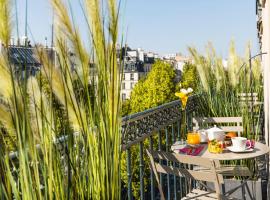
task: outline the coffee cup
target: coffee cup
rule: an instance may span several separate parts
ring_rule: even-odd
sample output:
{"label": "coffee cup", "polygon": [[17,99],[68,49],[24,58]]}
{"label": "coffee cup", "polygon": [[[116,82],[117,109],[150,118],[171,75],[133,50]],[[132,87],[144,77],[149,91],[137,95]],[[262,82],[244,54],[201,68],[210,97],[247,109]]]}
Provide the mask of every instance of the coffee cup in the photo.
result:
{"label": "coffee cup", "polygon": [[243,151],[247,149],[251,148],[251,144],[249,143],[247,143],[247,138],[243,137],[233,137],[235,138],[231,138],[232,142],[232,145],[235,150]]}

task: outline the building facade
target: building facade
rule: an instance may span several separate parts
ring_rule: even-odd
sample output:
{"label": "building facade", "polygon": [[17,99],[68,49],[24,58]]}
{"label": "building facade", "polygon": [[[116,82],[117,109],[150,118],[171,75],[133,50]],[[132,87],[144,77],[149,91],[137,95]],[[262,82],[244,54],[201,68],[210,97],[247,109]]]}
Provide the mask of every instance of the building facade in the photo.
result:
{"label": "building facade", "polygon": [[16,77],[22,80],[29,77],[34,76],[39,72],[42,66],[42,62],[41,64],[38,54],[37,56],[37,48],[42,48],[47,55],[50,60],[54,63],[57,61],[56,56],[56,52],[54,48],[52,47],[35,46],[31,46],[29,41],[22,41],[29,44],[25,46],[21,45],[15,45],[13,41],[11,43],[6,50],[1,43],[0,45],[0,52],[6,51],[7,49],[8,53],[9,61],[14,70]]}
{"label": "building facade", "polygon": [[[122,79],[121,94],[122,100],[125,100],[130,98],[131,94],[132,91],[138,81],[149,73],[151,70],[155,60],[154,54],[152,53],[146,53],[140,48],[134,50],[130,49],[132,48],[126,47],[126,51],[124,51],[124,56],[122,57],[124,64],[123,75]],[[120,52],[119,55],[121,54]]]}
{"label": "building facade", "polygon": [[35,53],[35,49],[31,47],[11,46],[10,45],[8,49],[10,61],[12,65],[13,65],[15,69],[15,73],[23,79],[30,76],[35,76],[38,71],[40,71],[41,64],[38,59]]}
{"label": "building facade", "polygon": [[145,71],[144,70],[144,66],[143,62],[139,61],[135,61],[131,60],[132,61],[126,61],[124,65],[124,70],[122,79],[121,94],[122,100],[124,100],[129,99],[132,91],[135,85],[142,77],[146,75]]}
{"label": "building facade", "polygon": [[266,54],[262,55],[262,61],[264,80],[264,103],[265,123],[265,136],[266,142],[269,146],[269,142],[270,120],[270,111],[269,113],[270,105],[270,0],[257,0],[256,3],[257,22],[258,36],[261,52]]}

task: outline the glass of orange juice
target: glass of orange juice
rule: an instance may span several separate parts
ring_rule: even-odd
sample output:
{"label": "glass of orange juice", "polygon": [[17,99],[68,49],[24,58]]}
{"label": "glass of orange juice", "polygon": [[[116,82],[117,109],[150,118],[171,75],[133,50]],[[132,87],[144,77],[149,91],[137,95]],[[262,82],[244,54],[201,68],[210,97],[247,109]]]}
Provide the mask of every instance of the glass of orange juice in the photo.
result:
{"label": "glass of orange juice", "polygon": [[197,132],[189,132],[187,135],[187,143],[190,144],[194,145],[199,144],[200,144],[200,134]]}

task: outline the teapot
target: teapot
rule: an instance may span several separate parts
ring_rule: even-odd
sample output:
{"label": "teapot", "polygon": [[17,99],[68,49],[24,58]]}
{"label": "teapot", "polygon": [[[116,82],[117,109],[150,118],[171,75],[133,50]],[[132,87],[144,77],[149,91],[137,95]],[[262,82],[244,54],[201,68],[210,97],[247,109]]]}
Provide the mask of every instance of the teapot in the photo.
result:
{"label": "teapot", "polygon": [[212,141],[210,140],[224,141],[225,137],[225,132],[223,130],[219,128],[215,125],[215,126],[211,128],[206,130],[208,137],[209,140]]}

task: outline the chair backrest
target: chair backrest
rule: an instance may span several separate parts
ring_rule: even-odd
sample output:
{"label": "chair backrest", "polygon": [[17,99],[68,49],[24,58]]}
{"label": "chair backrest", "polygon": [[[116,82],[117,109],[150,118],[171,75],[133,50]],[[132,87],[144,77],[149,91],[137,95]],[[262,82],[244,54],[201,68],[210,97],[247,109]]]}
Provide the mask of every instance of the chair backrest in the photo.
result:
{"label": "chair backrest", "polygon": [[259,100],[258,95],[258,93],[239,93],[238,96],[240,102],[246,102],[244,101],[252,102],[250,101],[257,102]]}
{"label": "chair backrest", "polygon": [[[150,165],[156,177],[161,195],[162,199],[165,199],[164,194],[160,185],[158,173],[170,174],[178,176],[182,176],[196,180],[201,181],[205,181],[214,183],[216,194],[221,194],[220,188],[220,184],[224,183],[223,176],[217,173],[216,169],[220,167],[219,161],[193,156],[183,155],[161,151],[155,151],[146,149],[146,151],[150,159]],[[193,165],[209,169],[210,170],[204,170],[202,171],[171,166],[166,165],[158,160],[164,160],[168,162],[180,163],[184,164]]]}
{"label": "chair backrest", "polygon": [[259,101],[258,93],[240,93],[239,92],[238,97],[240,104],[240,106],[244,106],[247,105],[248,107],[249,112],[252,112],[252,106],[255,107],[255,106],[259,106],[263,104],[263,102]]}
{"label": "chair backrest", "polygon": [[201,128],[210,127],[216,125],[226,132],[237,132],[239,137],[243,131],[243,128],[242,123],[243,125],[243,121],[242,117],[196,117],[194,118],[193,119],[193,125],[194,123],[193,130],[203,129]]}

